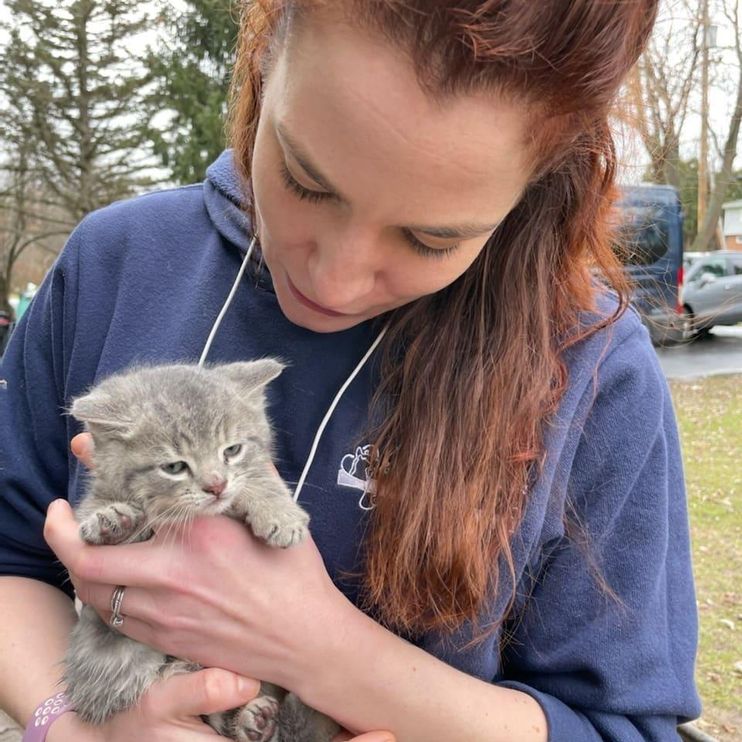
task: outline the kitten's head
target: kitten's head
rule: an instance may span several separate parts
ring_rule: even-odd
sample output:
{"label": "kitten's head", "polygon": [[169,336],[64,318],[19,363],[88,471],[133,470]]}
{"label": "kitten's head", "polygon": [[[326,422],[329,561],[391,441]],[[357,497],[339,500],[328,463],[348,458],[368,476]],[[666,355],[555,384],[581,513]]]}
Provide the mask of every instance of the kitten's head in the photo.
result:
{"label": "kitten's head", "polygon": [[141,502],[149,518],[180,520],[199,514],[217,514],[227,510],[236,488],[270,476],[271,433],[265,409],[265,386],[284,369],[278,361],[265,359],[259,361],[228,364],[203,368],[182,364],[133,369],[106,379],[72,404],[70,413],[86,424],[95,445],[93,475],[97,481],[95,491],[102,496]]}

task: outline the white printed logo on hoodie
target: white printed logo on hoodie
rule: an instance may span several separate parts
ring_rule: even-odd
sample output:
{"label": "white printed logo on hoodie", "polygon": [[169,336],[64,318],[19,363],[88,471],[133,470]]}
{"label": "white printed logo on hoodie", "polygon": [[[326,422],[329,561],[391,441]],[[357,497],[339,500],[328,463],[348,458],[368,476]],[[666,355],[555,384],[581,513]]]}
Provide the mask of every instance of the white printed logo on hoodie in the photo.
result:
{"label": "white printed logo on hoodie", "polygon": [[363,510],[368,511],[374,508],[375,481],[368,474],[368,465],[370,461],[371,445],[357,447],[354,453],[346,454],[342,459],[338,470],[337,485],[358,490],[362,493],[358,503],[359,507]]}

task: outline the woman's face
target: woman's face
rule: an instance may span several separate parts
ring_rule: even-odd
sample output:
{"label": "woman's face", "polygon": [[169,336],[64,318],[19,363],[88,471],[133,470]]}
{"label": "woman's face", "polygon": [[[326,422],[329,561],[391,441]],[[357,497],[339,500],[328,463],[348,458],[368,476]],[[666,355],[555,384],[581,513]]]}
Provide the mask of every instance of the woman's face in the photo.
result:
{"label": "woman's face", "polygon": [[495,227],[516,203],[528,179],[527,114],[522,108],[489,95],[468,95],[437,105],[419,87],[410,63],[395,49],[342,23],[304,19],[276,60],[268,77],[255,146],[252,175],[259,239],[282,311],[293,323],[318,332],[340,331],[438,290],[453,282],[471,265]]}

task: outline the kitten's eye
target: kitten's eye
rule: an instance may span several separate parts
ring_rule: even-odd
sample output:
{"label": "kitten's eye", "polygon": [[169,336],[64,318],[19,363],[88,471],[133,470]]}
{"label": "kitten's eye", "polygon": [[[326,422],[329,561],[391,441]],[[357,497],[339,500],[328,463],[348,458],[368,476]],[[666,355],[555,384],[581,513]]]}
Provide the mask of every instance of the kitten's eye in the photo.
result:
{"label": "kitten's eye", "polygon": [[187,463],[183,461],[179,461],[171,463],[165,464],[160,467],[166,474],[176,475],[188,469]]}
{"label": "kitten's eye", "polygon": [[243,447],[242,444],[235,444],[224,449],[224,455],[225,461],[231,458],[235,457],[241,452]]}

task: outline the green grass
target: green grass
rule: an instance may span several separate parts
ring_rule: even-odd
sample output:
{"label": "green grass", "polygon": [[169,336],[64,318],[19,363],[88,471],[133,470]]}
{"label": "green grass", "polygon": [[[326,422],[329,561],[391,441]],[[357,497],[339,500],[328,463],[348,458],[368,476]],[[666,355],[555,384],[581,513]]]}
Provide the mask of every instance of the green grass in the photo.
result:
{"label": "green grass", "polygon": [[742,375],[708,377],[694,381],[670,382],[682,440],[689,504],[697,594],[700,619],[700,647],[696,674],[700,693],[704,703],[702,728],[722,740],[742,740],[742,665],[734,666],[742,660]]}

